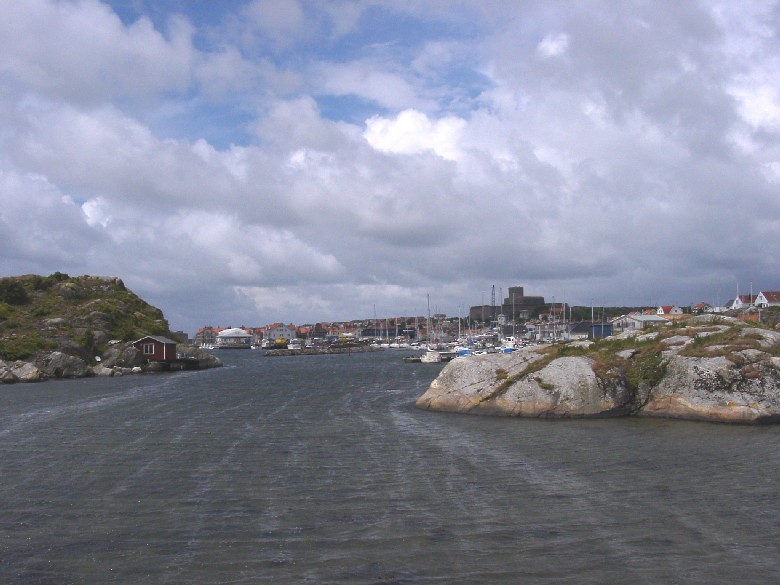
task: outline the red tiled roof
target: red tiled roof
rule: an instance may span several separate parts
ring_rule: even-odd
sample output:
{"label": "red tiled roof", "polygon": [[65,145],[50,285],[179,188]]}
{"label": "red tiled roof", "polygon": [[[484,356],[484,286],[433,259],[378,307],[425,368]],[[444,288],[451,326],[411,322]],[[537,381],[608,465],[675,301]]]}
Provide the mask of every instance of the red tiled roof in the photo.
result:
{"label": "red tiled roof", "polygon": [[203,328],[199,329],[197,333],[201,333],[207,331],[217,332],[222,330],[223,329],[213,327],[211,326],[204,326]]}
{"label": "red tiled roof", "polygon": [[766,298],[767,302],[776,303],[780,303],[780,291],[761,291],[761,294]]}

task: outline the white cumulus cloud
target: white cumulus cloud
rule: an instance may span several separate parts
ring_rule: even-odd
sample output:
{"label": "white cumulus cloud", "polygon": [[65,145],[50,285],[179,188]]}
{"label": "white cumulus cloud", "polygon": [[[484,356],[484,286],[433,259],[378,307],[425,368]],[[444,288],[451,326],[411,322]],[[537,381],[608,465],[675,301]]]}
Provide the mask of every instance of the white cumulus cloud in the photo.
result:
{"label": "white cumulus cloud", "polygon": [[467,124],[464,120],[453,117],[446,117],[432,122],[424,113],[413,110],[403,110],[393,120],[377,116],[367,119],[364,137],[372,147],[382,151],[401,154],[414,154],[430,150],[445,159],[456,160],[461,149],[460,142],[461,135]]}

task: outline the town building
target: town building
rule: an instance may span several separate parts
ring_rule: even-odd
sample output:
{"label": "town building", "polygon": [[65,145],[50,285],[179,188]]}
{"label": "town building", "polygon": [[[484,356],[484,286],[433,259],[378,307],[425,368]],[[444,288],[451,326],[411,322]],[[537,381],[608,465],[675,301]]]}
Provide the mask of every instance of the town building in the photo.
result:
{"label": "town building", "polygon": [[197,331],[194,337],[194,343],[200,347],[207,346],[212,346],[216,344],[216,337],[219,332],[223,330],[223,328],[217,328],[210,326],[205,326]]}
{"label": "town building", "polygon": [[272,344],[277,342],[277,340],[288,342],[297,337],[297,328],[293,325],[286,325],[282,323],[273,323],[265,327],[263,331],[263,343],[268,344],[268,343]]}
{"label": "town building", "polygon": [[[517,286],[508,288],[508,296],[504,298],[502,304],[494,306],[496,315],[501,314],[505,315],[507,320],[513,322],[520,319],[525,320],[529,319],[534,311],[545,305],[545,301],[543,296],[525,296],[524,291],[524,287]],[[471,306],[469,312],[469,319],[472,321],[479,321],[483,323],[487,323],[494,320],[493,309],[493,305],[487,305]]]}
{"label": "town building", "polygon": [[216,337],[216,346],[221,349],[245,349],[251,347],[252,334],[251,334],[242,328],[229,328],[219,332]]}

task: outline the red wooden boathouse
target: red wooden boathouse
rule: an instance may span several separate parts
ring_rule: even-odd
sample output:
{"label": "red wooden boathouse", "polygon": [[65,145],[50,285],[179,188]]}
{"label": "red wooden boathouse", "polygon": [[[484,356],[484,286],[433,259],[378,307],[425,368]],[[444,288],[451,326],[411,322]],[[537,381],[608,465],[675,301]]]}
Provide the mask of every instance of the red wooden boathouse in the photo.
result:
{"label": "red wooden boathouse", "polygon": [[160,336],[146,336],[133,343],[133,346],[140,351],[144,360],[151,362],[171,362],[177,358],[177,342],[168,338]]}

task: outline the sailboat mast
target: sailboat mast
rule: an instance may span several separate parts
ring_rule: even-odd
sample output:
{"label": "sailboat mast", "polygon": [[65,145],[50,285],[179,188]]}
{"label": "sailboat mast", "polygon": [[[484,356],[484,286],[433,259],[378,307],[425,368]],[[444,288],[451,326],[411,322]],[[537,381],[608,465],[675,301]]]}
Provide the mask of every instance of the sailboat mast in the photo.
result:
{"label": "sailboat mast", "polygon": [[431,342],[431,325],[430,302],[430,296],[431,295],[427,294],[427,320],[426,325],[428,341],[429,345]]}

